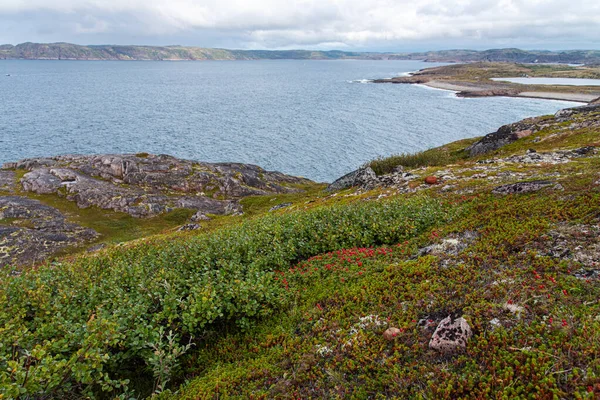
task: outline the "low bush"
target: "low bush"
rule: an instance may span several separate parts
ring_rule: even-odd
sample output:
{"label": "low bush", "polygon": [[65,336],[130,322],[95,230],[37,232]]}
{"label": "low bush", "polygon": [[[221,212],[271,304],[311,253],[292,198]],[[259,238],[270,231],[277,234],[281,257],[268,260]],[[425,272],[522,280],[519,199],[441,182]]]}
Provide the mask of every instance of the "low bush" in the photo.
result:
{"label": "low bush", "polygon": [[282,309],[290,299],[286,290],[275,278],[275,271],[286,269],[298,261],[322,253],[346,248],[398,243],[452,217],[459,208],[447,206],[436,200],[418,197],[316,209],[306,212],[267,216],[213,233],[145,243],[79,259],[72,262],[47,265],[16,276],[6,269],[0,273],[0,398],[64,397],[74,393],[96,398],[103,393],[127,395],[131,384],[127,378],[143,370],[154,383],[153,391],[161,391],[177,371],[182,354],[199,342],[208,329],[231,324],[245,330],[256,319]]}

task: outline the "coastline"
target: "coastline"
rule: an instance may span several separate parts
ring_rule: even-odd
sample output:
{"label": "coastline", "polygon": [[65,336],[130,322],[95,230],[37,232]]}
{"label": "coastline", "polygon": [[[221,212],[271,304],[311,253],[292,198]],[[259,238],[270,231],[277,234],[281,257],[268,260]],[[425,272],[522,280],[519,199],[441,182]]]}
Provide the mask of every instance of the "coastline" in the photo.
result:
{"label": "coastline", "polygon": [[556,77],[585,78],[598,76],[600,72],[599,68],[581,67],[566,69],[562,66],[557,66],[550,71],[539,72],[534,66],[525,66],[517,64],[501,63],[480,63],[478,64],[458,64],[447,66],[428,68],[405,75],[387,79],[375,79],[372,83],[414,84],[423,85],[430,88],[454,92],[456,96],[472,98],[481,97],[517,97],[576,102],[585,104],[600,101],[600,87],[592,86],[539,85],[515,83],[493,80],[494,78],[507,76]]}
{"label": "coastline", "polygon": [[521,92],[517,94],[493,94],[489,96],[483,96],[471,95],[479,91],[483,92],[490,89],[483,87],[477,87],[460,85],[455,83],[432,80],[432,81],[416,84],[436,89],[448,91],[456,93],[460,97],[512,97],[529,98],[553,100],[576,102],[586,104],[590,103],[599,98],[593,95],[577,93],[537,92]]}

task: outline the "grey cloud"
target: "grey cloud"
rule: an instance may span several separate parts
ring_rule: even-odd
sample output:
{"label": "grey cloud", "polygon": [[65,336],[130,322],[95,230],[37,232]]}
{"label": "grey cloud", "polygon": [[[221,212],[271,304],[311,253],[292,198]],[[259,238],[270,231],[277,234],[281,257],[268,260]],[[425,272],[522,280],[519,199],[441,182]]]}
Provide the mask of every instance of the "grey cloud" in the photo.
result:
{"label": "grey cloud", "polygon": [[111,0],[2,0],[0,4],[0,38],[9,43],[29,41],[66,41],[84,44],[180,44],[213,47],[246,48],[335,48],[359,49],[446,48],[458,45],[462,47],[492,47],[496,45],[531,46],[557,48],[561,46],[598,48],[600,44],[600,6],[597,1],[583,0],[443,0],[400,1],[386,0],[304,0],[290,1],[268,0]]}

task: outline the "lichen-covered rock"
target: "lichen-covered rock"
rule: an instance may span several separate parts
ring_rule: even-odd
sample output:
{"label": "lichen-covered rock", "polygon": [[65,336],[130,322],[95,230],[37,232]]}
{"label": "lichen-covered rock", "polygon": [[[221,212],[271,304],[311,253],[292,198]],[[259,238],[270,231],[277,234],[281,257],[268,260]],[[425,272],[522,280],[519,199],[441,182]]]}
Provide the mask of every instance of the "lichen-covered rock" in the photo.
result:
{"label": "lichen-covered rock", "polygon": [[15,180],[15,175],[14,171],[0,170],[0,191],[8,192],[12,192],[14,190]]}
{"label": "lichen-covered rock", "polygon": [[91,156],[67,155],[48,158],[22,160],[15,163],[5,164],[4,168],[23,169],[30,171],[21,179],[23,190],[41,194],[55,193],[75,202],[82,208],[93,206],[127,213],[135,217],[147,217],[170,211],[175,208],[190,208],[205,214],[239,214],[243,211],[237,200],[246,196],[255,195],[298,192],[297,185],[311,183],[307,180],[265,170],[255,165],[231,163],[211,164],[178,159],[167,155],[128,154],[124,155],[99,155]]}
{"label": "lichen-covered rock", "polygon": [[570,108],[563,109],[556,112],[554,116],[557,122],[564,122],[572,119],[574,115],[600,111],[600,103],[597,99],[595,101],[587,105]]}
{"label": "lichen-covered rock", "polygon": [[15,265],[32,264],[40,262],[51,255],[67,247],[74,246],[93,240],[98,237],[98,233],[91,229],[85,228],[73,223],[67,222],[65,216],[55,209],[40,203],[39,201],[18,196],[0,196],[0,267],[8,265]]}
{"label": "lichen-covered rock", "polygon": [[327,187],[327,191],[334,191],[343,190],[352,187],[358,187],[366,189],[370,189],[376,187],[379,183],[379,179],[373,170],[369,166],[359,168],[359,169],[349,173],[336,180]]}
{"label": "lichen-covered rock", "polygon": [[503,185],[493,189],[492,193],[501,195],[516,194],[520,194],[536,192],[543,189],[548,188],[560,189],[562,187],[555,182],[551,181],[541,180],[537,180],[535,181],[520,182],[509,184]]}
{"label": "lichen-covered rock", "polygon": [[475,156],[488,153],[494,150],[498,149],[519,139],[530,135],[540,129],[540,118],[530,118],[522,121],[502,126],[496,132],[488,134],[478,141],[470,146],[466,150],[469,152],[470,156]]}
{"label": "lichen-covered rock", "polygon": [[270,208],[269,212],[277,211],[278,210],[292,206],[292,203],[287,202],[285,203],[284,203],[274,206]]}
{"label": "lichen-covered rock", "polygon": [[191,224],[186,224],[182,226],[178,229],[178,231],[183,232],[190,231],[194,231],[199,229],[202,227],[198,224],[194,223],[189,223]]}
{"label": "lichen-covered rock", "polygon": [[429,344],[430,348],[446,354],[450,354],[459,352],[465,349],[468,341],[472,336],[472,331],[467,321],[462,317],[454,319],[450,316],[442,320],[434,332]]}

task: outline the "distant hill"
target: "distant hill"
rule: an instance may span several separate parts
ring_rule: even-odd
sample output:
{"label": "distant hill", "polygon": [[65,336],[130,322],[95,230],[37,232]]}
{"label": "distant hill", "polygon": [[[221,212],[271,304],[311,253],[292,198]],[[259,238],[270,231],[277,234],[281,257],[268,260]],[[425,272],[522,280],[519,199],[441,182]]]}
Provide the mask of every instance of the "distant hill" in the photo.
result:
{"label": "distant hill", "polygon": [[209,48],[174,46],[96,45],[84,46],[66,43],[39,44],[35,43],[23,43],[15,46],[9,45],[0,45],[0,59],[37,59],[66,60],[246,60],[269,59],[337,59],[366,58],[367,53],[359,53],[336,51],[318,51],[296,50],[282,51],[244,50],[232,50]]}
{"label": "distant hill", "polygon": [[209,48],[178,46],[95,45],[84,46],[66,43],[57,43],[45,44],[28,42],[17,45],[0,45],[0,59],[36,59],[65,60],[247,60],[270,59],[330,60],[341,59],[406,60],[421,60],[433,62],[474,62],[483,61],[533,63],[559,63],[600,64],[600,50],[538,51],[528,51],[517,49],[495,49],[482,51],[466,50],[449,50],[413,53],[387,53],[332,51],[286,50],[233,50]]}

